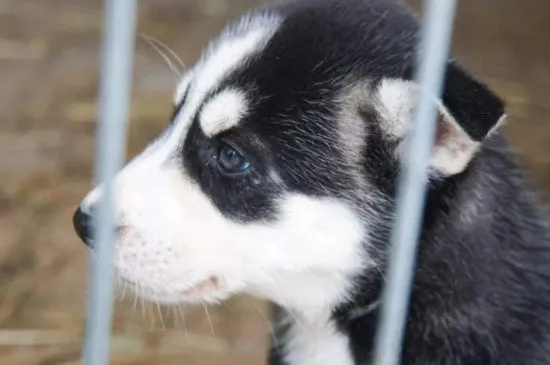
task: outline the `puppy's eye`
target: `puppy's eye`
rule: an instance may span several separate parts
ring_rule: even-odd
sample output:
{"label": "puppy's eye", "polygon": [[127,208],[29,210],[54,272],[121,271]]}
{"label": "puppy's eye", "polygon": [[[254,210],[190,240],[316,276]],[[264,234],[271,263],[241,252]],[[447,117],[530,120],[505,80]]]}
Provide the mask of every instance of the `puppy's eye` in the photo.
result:
{"label": "puppy's eye", "polygon": [[218,162],[220,166],[225,172],[230,173],[240,173],[245,171],[249,168],[250,164],[248,160],[241,155],[237,150],[230,146],[226,144],[222,144],[219,150],[218,155]]}

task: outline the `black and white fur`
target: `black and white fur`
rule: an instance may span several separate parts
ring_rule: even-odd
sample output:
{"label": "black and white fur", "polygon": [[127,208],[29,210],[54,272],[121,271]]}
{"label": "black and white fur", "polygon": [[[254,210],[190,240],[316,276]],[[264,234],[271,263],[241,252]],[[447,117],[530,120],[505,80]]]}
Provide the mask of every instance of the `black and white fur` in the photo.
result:
{"label": "black and white fur", "polygon": [[[215,39],[177,87],[173,119],[162,135],[118,174],[113,191],[119,232],[115,262],[118,277],[145,298],[165,303],[198,302],[214,303],[241,292],[269,300],[276,304],[274,319],[276,329],[269,364],[302,365],[369,364],[387,258],[388,237],[393,221],[396,184],[418,89],[413,80],[419,32],[417,20],[399,1],[386,0],[297,0],[279,4],[247,14]],[[402,360],[404,365],[550,365],[550,239],[543,215],[499,129],[506,116],[502,100],[449,59],[443,96],[433,100],[439,111],[438,132],[430,164],[429,189]],[[74,218],[80,236],[89,244],[94,208],[102,194],[101,185],[87,195]]]}

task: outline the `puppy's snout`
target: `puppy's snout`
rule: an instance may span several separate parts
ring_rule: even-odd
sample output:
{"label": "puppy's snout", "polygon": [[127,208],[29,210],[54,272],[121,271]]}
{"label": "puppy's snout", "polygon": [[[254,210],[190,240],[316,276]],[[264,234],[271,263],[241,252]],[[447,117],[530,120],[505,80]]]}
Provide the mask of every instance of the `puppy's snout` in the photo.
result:
{"label": "puppy's snout", "polygon": [[78,207],[73,216],[73,222],[74,228],[77,234],[84,243],[91,248],[93,243],[94,225],[94,218],[91,213],[86,211],[81,208],[83,207]]}

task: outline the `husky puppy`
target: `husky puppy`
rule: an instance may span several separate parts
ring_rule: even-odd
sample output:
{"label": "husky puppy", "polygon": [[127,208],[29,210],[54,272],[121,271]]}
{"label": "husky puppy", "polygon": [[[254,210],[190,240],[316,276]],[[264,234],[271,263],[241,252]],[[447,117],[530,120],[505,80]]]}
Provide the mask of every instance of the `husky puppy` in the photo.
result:
{"label": "husky puppy", "polygon": [[[236,293],[246,293],[275,303],[275,331],[269,364],[302,365],[335,365],[370,364],[387,256],[389,235],[394,219],[396,186],[419,86],[413,80],[420,31],[416,17],[397,0],[295,0],[266,7],[243,16],[211,42],[196,65],[184,76],[176,90],[174,114],[163,134],[115,176],[113,192],[118,233],[114,263],[118,278],[145,298],[165,303],[216,303]],[[438,111],[437,132],[430,161],[429,187],[406,333],[401,358],[404,365],[550,365],[550,242],[546,219],[499,129],[506,116],[503,101],[449,58],[442,97],[432,99]],[[84,242],[93,247],[94,210],[104,191],[99,185],[84,198],[74,217],[75,229]]]}

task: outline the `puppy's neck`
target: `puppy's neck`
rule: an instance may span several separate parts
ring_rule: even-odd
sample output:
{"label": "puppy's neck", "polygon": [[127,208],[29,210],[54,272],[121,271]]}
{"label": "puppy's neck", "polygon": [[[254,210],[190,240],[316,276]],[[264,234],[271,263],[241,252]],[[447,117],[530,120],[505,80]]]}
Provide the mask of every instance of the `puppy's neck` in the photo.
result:
{"label": "puppy's neck", "polygon": [[309,323],[313,326],[330,318],[332,311],[342,303],[348,301],[351,296],[353,279],[348,276],[330,272],[309,272],[294,275],[290,275],[282,280],[278,280],[271,285],[266,287],[258,288],[250,294],[269,300],[288,311],[293,317],[298,318],[300,322]]}

